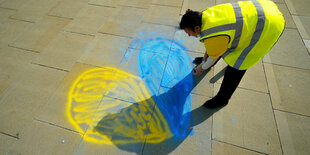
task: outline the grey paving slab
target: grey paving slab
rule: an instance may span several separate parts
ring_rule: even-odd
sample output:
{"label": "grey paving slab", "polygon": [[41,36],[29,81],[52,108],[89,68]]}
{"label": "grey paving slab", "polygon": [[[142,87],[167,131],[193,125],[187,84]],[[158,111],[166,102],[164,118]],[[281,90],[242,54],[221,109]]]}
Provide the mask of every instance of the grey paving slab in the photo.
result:
{"label": "grey paving slab", "polygon": [[27,128],[24,132],[23,136],[17,141],[12,146],[8,152],[8,154],[73,154],[74,150],[77,146],[81,139],[81,135],[77,133],[70,131],[51,125],[47,123],[43,123],[38,121],[33,121]]}
{"label": "grey paving slab", "polygon": [[209,7],[214,6],[216,1],[217,0],[184,0],[183,2],[182,9],[180,14],[185,14],[187,9],[191,9],[195,11],[202,11],[208,8]]}
{"label": "grey paving slab", "polygon": [[[177,83],[192,70],[195,66],[192,62],[196,57],[202,57],[203,55],[202,53],[186,52],[181,52],[177,50],[172,49],[167,63],[161,84],[161,86],[169,88],[171,88]],[[192,93],[210,97],[214,96],[213,95],[213,84],[209,82],[212,77],[214,72],[212,68],[210,71],[204,71],[209,73],[207,73],[207,74],[201,81],[191,92]],[[187,72],[184,72],[185,68],[186,68]]]}
{"label": "grey paving slab", "polygon": [[34,59],[34,63],[48,66],[66,70],[69,71],[76,61],[80,58],[87,48],[89,43],[93,40],[94,36],[83,35],[74,33],[64,32],[60,32],[55,38],[45,49],[35,61]]}
{"label": "grey paving slab", "polygon": [[2,154],[6,154],[9,150],[9,149],[13,143],[17,141],[17,139],[10,136],[4,134],[0,134],[0,153]]}
{"label": "grey paving slab", "polygon": [[45,104],[48,100],[50,96],[55,90],[57,84],[60,80],[65,74],[65,72],[36,65],[28,65],[28,69],[18,76],[20,78],[10,85],[10,86],[1,96],[0,107],[1,105],[1,116],[0,131],[19,137],[21,136],[21,132],[25,127],[29,125],[39,108]]}
{"label": "grey paving slab", "polygon": [[129,0],[131,1],[125,0],[120,0],[119,5],[132,7],[139,8],[145,8],[143,9],[149,8],[150,4],[151,1],[147,0]]}
{"label": "grey paving slab", "polygon": [[30,0],[30,2],[24,5],[20,8],[19,8],[15,14],[11,16],[11,18],[21,20],[33,22],[35,22],[39,21],[42,17],[46,15],[50,9],[54,7],[60,0]]}
{"label": "grey paving slab", "polygon": [[151,3],[154,4],[163,5],[170,6],[181,7],[183,2],[183,0],[168,0],[170,1],[164,0],[152,0]]}
{"label": "grey paving slab", "polygon": [[11,19],[6,19],[8,20],[4,20],[3,22],[0,26],[0,35],[2,36],[0,39],[0,49],[4,48],[2,47],[7,47],[9,43],[11,43],[19,36],[28,30],[33,24],[31,23],[20,21],[13,20]]}
{"label": "grey paving slab", "polygon": [[34,60],[37,55],[36,53],[29,52],[22,50],[7,47],[7,48],[1,50],[0,53],[0,73],[1,71],[0,80],[0,96],[12,83],[16,82],[27,68],[33,59]]}
{"label": "grey paving slab", "polygon": [[151,23],[162,24],[164,25],[177,26],[179,21],[179,14],[181,10],[181,8],[165,6],[155,5],[150,5],[149,9],[148,9],[146,14],[143,19],[143,21]]}
{"label": "grey paving slab", "polygon": [[229,144],[221,142],[214,140],[212,142],[212,154],[215,155],[224,155],[228,154],[241,155],[262,155],[264,154],[260,153],[254,151],[248,150],[244,148],[239,147]]}
{"label": "grey paving slab", "polygon": [[276,44],[264,58],[263,61],[269,63],[281,65],[294,67],[306,69],[310,69],[310,57],[306,48],[297,30],[295,29],[285,29],[282,35]]}
{"label": "grey paving slab", "polygon": [[278,7],[280,11],[283,15],[285,20],[285,27],[290,28],[296,28],[296,26],[292,17],[292,16],[289,11],[286,4],[285,3],[283,4],[277,4]]}
{"label": "grey paving slab", "polygon": [[[268,87],[266,79],[262,61],[259,62],[259,63],[247,70],[238,87],[243,88],[249,89],[262,92],[268,93]],[[214,78],[212,78],[213,83],[214,82],[222,83],[223,77],[222,75],[224,75],[225,67],[227,67],[227,63],[222,59],[214,66]],[[217,79],[218,80],[214,80],[213,82],[213,79]],[[219,77],[221,78],[216,78]]]}
{"label": "grey paving slab", "polygon": [[310,1],[306,0],[284,0],[288,7],[291,13],[292,14],[296,15],[300,15],[309,16],[310,14],[310,10],[308,9],[310,5]]}
{"label": "grey paving slab", "polygon": [[89,64],[102,67],[117,67],[121,61],[131,40],[130,38],[105,34],[98,34],[88,45],[88,46],[84,51],[82,55],[78,60],[78,62]]}
{"label": "grey paving slab", "polygon": [[[92,81],[96,84],[96,80],[85,80],[85,82],[81,81],[81,79],[87,77],[88,74],[82,74],[90,70],[97,69],[97,67],[89,65],[84,64],[76,63],[72,69],[57,85],[57,89],[50,96],[49,100],[44,103],[46,103],[35,116],[36,119],[51,123],[72,130],[77,131],[83,134],[86,132],[90,119],[89,117],[83,117],[79,117],[80,115],[73,115],[77,112],[81,112],[85,111],[82,106],[79,108],[80,104],[83,105],[83,103],[90,104],[89,109],[86,110],[86,112],[91,112],[96,111],[96,107],[100,104],[100,97],[89,95],[92,91],[87,92],[88,88],[92,86]],[[76,123],[76,117],[80,118],[79,122],[80,121],[84,120],[89,121],[87,123],[80,126]],[[94,75],[90,74],[89,77],[98,77],[98,75]],[[100,78],[97,82],[100,83]],[[104,87],[104,80],[102,84]],[[101,95],[105,93],[103,91]],[[86,88],[86,93],[85,91],[84,88]],[[78,88],[83,88],[82,90]]]}
{"label": "grey paving slab", "polygon": [[146,11],[146,9],[137,8],[121,6],[110,15],[111,17],[105,21],[103,26],[100,28],[99,32],[109,34],[131,37],[134,35],[137,29],[138,25],[140,25],[142,19]]}
{"label": "grey paving slab", "polygon": [[284,154],[297,154],[304,155],[308,154],[310,150],[309,147],[309,138],[305,138],[310,136],[310,118],[308,117],[298,115],[275,110],[275,115],[277,122],[280,138]]}
{"label": "grey paving slab", "polygon": [[[205,51],[205,47],[204,44],[199,41],[199,38],[191,37],[188,36],[184,31],[185,30],[177,30],[175,34],[174,39],[175,41],[180,42],[186,46],[187,50],[190,51],[202,53],[204,54],[206,50]],[[172,48],[174,48],[173,46]]]}
{"label": "grey paving slab", "polygon": [[28,1],[24,2],[26,1],[21,2],[20,0],[4,0],[0,5],[0,7],[11,9],[17,10],[23,6],[24,5],[25,5],[31,1]]}
{"label": "grey paving slab", "polygon": [[[148,105],[148,102],[136,102],[135,104],[114,99],[110,98],[104,97],[98,107],[96,112],[89,113],[92,117],[88,129],[75,153],[76,154],[101,154],[104,150],[105,154],[140,154],[142,150],[145,139],[145,132],[143,127],[146,120],[145,119],[144,114],[149,114],[153,111],[154,102],[150,105]],[[131,90],[133,97],[136,92],[132,91]],[[125,86],[121,83],[120,83],[116,83],[116,84]],[[124,86],[123,89],[127,89]]]}
{"label": "grey paving slab", "polygon": [[270,92],[273,108],[287,111],[304,115],[310,116],[309,110],[309,100],[310,100],[309,96],[310,88],[308,83],[310,79],[309,78],[310,71],[308,70],[299,69],[293,68],[274,65],[268,64],[264,64],[266,72],[266,75]]}
{"label": "grey paving slab", "polygon": [[[241,0],[216,0],[216,4],[230,3],[237,2]],[[285,3],[284,0],[270,0],[276,3]]]}
{"label": "grey paving slab", "polygon": [[294,21],[296,24],[299,32],[303,39],[310,39],[310,17],[308,16],[293,16]]}
{"label": "grey paving slab", "polygon": [[[219,141],[231,144],[252,150],[264,153],[271,154],[282,154],[279,137],[278,136],[275,119],[273,113],[270,98],[268,94],[241,89],[237,89],[231,99],[228,105],[213,115],[213,127],[212,138]],[[215,88],[218,90],[218,86]]]}
{"label": "grey paving slab", "polygon": [[117,7],[117,6],[120,2],[120,0],[90,0],[88,4],[93,5],[105,6],[112,7]]}
{"label": "grey paving slab", "polygon": [[[134,41],[135,40],[142,38],[144,39],[153,38],[158,38],[169,39],[173,39],[176,29],[176,27],[163,25],[147,23],[143,22],[137,26],[137,29],[133,37],[134,37]],[[135,45],[134,43],[129,46],[137,49],[141,47],[139,47],[133,46]]]}
{"label": "grey paving slab", "polygon": [[15,10],[6,9],[0,8],[0,21],[1,25],[3,21],[5,22],[11,15],[15,13]]}
{"label": "grey paving slab", "polygon": [[[211,154],[211,132],[212,114],[217,110],[209,110],[201,106],[204,101],[208,99],[207,97],[193,94],[190,94],[190,98],[186,101],[191,102],[191,111],[189,112],[192,131],[191,134],[183,138],[174,136],[172,132],[171,137],[168,137],[162,141],[157,143],[151,143],[147,138],[143,153],[144,154]],[[169,114],[170,117],[175,114]],[[159,104],[165,104],[163,103],[156,103]],[[181,104],[179,103],[173,103],[175,104]],[[178,105],[176,106],[182,106]]]}
{"label": "grey paving slab", "polygon": [[62,17],[67,18],[75,18],[78,13],[82,8],[86,7],[89,1],[90,0],[60,0],[58,4],[54,5],[56,6],[50,10],[48,14],[54,16]]}
{"label": "grey paving slab", "polygon": [[75,19],[65,28],[66,31],[82,33],[82,34],[86,34],[95,35],[103,24],[110,16],[115,10],[115,9],[107,7],[96,6],[92,5],[88,5],[82,9],[77,15]]}
{"label": "grey paving slab", "polygon": [[43,19],[38,22],[34,24],[26,31],[20,35],[17,39],[10,43],[9,42],[9,46],[27,50],[31,52],[35,52],[39,53],[43,51],[56,37],[59,33],[63,31],[63,29],[71,20],[67,19],[49,16],[45,16]]}

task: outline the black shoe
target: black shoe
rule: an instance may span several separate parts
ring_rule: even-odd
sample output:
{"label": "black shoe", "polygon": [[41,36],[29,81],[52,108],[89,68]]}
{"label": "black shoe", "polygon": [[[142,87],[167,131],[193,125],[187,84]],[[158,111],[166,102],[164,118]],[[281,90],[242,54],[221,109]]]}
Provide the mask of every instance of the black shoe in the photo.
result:
{"label": "black shoe", "polygon": [[203,59],[203,57],[196,57],[193,61],[194,64],[197,65],[201,64]]}
{"label": "black shoe", "polygon": [[219,98],[219,97],[216,96],[211,99],[205,102],[203,106],[209,109],[214,109],[220,107],[226,106],[227,105],[229,100]]}

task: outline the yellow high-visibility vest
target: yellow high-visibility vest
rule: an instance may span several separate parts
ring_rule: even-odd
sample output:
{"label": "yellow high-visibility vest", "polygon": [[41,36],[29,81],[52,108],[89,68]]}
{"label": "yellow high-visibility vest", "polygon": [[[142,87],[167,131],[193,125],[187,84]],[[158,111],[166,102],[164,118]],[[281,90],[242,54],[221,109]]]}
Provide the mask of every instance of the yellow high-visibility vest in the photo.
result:
{"label": "yellow high-visibility vest", "polygon": [[253,0],[251,1],[241,1],[234,3],[230,3],[213,6],[202,12],[202,23],[200,37],[201,41],[208,38],[221,35],[226,35],[230,37],[228,49],[222,56],[228,65],[239,70],[244,70],[253,66],[261,60],[264,55],[266,55],[280,37],[285,27],[285,21],[283,16],[276,5],[276,4],[268,0]]}

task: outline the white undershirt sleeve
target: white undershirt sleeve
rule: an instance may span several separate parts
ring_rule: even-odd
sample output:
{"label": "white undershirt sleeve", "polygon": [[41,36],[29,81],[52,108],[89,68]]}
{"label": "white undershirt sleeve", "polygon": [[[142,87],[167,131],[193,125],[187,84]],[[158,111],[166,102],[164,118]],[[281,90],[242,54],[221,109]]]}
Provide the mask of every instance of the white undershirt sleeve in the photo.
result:
{"label": "white undershirt sleeve", "polygon": [[202,62],[201,65],[201,67],[205,70],[211,67],[219,58],[214,58],[208,57],[206,61],[207,62]]}

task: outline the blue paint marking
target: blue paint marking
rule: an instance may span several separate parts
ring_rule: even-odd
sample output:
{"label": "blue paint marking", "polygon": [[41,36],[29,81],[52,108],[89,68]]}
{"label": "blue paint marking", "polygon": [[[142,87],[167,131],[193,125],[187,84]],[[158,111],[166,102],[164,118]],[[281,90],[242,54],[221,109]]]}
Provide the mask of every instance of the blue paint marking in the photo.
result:
{"label": "blue paint marking", "polygon": [[[190,122],[191,100],[190,93],[194,85],[193,80],[191,59],[186,51],[186,47],[179,42],[163,37],[153,37],[145,38],[146,34],[141,33],[142,38],[134,41],[130,44],[130,48],[135,49],[139,49],[138,54],[139,69],[141,74],[140,76],[145,82],[151,94],[159,94],[154,97],[157,106],[165,117],[169,125],[171,131],[176,138],[184,138],[189,135],[193,135]],[[161,83],[161,93],[157,92]]]}

